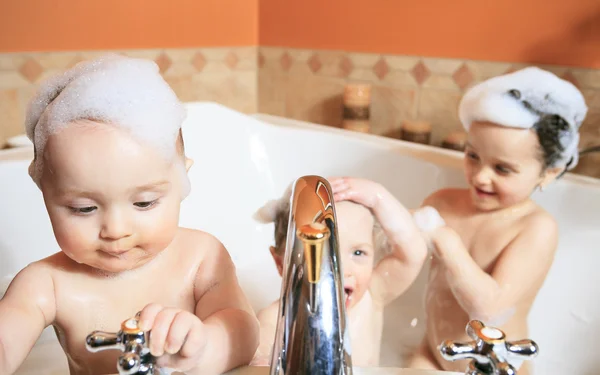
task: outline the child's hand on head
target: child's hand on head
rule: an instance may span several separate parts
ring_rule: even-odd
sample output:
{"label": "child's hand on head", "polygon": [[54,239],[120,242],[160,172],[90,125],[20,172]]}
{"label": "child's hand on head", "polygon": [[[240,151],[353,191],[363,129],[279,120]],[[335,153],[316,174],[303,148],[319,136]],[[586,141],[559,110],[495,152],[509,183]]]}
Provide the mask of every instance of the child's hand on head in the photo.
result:
{"label": "child's hand on head", "polygon": [[356,178],[344,177],[336,177],[328,179],[333,191],[335,201],[353,201],[373,210],[382,198],[382,186],[375,182],[369,180]]}
{"label": "child's hand on head", "polygon": [[195,367],[202,356],[207,343],[204,324],[197,316],[190,312],[176,308],[170,308],[155,304],[149,304],[141,311],[139,319],[139,327],[145,331],[150,331],[149,346],[152,356],[159,357],[156,362],[160,366],[185,371]]}

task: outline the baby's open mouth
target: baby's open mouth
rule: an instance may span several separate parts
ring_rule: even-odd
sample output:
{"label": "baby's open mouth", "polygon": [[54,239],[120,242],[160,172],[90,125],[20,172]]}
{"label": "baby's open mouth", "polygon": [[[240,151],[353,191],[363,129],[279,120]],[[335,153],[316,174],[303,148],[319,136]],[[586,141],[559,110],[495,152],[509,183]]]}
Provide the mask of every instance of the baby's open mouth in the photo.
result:
{"label": "baby's open mouth", "polygon": [[345,287],[344,290],[345,300],[345,304],[346,308],[348,308],[352,300],[352,297],[353,289],[348,287]]}

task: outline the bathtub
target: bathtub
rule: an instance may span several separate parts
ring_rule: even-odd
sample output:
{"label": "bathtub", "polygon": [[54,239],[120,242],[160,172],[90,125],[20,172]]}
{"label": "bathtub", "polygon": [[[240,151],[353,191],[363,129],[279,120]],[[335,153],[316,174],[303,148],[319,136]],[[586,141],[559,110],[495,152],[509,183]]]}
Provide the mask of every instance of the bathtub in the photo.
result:
{"label": "bathtub", "polygon": [[[427,195],[443,186],[463,186],[461,153],[260,114],[248,116],[214,103],[188,103],[188,117],[183,128],[187,154],[196,162],[190,171],[192,192],[182,205],[180,222],[182,226],[205,230],[217,236],[229,250],[237,267],[239,278],[256,311],[279,297],[280,280],[268,250],[273,240],[273,227],[255,222],[251,215],[267,200],[279,197],[290,182],[301,175],[314,174],[325,176],[349,175],[373,179],[382,183],[408,207],[417,207]],[[554,264],[530,314],[531,337],[540,345],[540,354],[534,361],[536,375],[596,375],[600,366],[600,356],[592,354],[600,329],[600,296],[586,289],[600,284],[600,251],[600,180],[568,174],[542,193],[535,194],[534,198],[557,218],[560,226],[560,245]],[[0,151],[0,291],[24,265],[58,251],[40,192],[26,173],[32,154],[31,148]],[[426,266],[417,281],[405,294],[386,309],[381,365],[401,367],[406,357],[421,340],[424,328],[422,303],[427,270]],[[47,328],[18,374],[24,375],[66,373],[66,361],[51,330]]]}

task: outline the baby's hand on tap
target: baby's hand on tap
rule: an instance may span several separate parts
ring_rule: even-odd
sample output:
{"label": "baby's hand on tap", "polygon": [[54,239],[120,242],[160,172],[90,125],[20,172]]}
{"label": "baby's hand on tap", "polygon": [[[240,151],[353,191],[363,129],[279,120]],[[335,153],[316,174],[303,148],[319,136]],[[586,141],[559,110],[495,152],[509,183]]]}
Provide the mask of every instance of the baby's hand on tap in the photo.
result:
{"label": "baby's hand on tap", "polygon": [[197,316],[190,312],[176,308],[165,307],[158,304],[149,304],[141,311],[139,319],[139,327],[145,331],[150,331],[149,340],[149,347],[152,355],[158,357],[157,364],[161,367],[173,368],[182,371],[190,370],[195,367],[203,353],[207,343],[204,324]]}
{"label": "baby's hand on tap", "polygon": [[352,201],[371,209],[374,209],[383,198],[383,187],[379,184],[370,180],[346,177],[334,177],[329,179],[328,180],[332,188],[334,196],[334,200],[337,202],[342,201]]}

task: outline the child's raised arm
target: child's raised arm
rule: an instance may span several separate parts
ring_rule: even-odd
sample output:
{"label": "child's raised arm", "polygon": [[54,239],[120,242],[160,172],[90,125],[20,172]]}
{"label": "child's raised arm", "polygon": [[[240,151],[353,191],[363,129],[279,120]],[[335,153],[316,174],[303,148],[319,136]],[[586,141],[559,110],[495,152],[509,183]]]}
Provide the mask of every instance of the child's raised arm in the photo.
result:
{"label": "child's raised arm", "polygon": [[140,324],[143,329],[152,329],[152,335],[150,339],[150,348],[153,354],[163,356],[157,360],[159,365],[184,371],[188,374],[220,374],[250,362],[257,348],[259,339],[259,328],[258,321],[238,282],[235,267],[228,253],[222,244],[215,237],[205,234],[199,234],[197,240],[197,246],[201,247],[204,255],[194,283],[196,304],[195,314],[154,304],[144,307],[140,317]]}
{"label": "child's raised arm", "polygon": [[558,236],[557,224],[552,217],[545,213],[537,213],[528,218],[522,231],[502,252],[490,274],[487,273],[473,260],[458,234],[449,227],[438,228],[432,235],[435,254],[446,267],[446,276],[453,293],[459,303],[471,319],[477,319],[501,326],[522,298],[534,294],[540,288],[551,266],[557,246]]}
{"label": "child's raised arm", "polygon": [[334,192],[334,199],[338,201],[349,200],[369,208],[373,213],[382,227],[392,250],[390,254],[380,261],[374,271],[372,289],[375,297],[379,298],[386,304],[393,300],[406,291],[419,274],[427,255],[427,246],[424,238],[417,227],[410,212],[388,191],[381,185],[370,180],[351,178],[333,178],[329,180]]}
{"label": "child's raised arm", "polygon": [[32,264],[18,273],[11,283],[5,295],[0,301],[0,374],[11,374],[16,372],[31,350],[44,329],[54,322],[56,310],[53,281],[49,271],[37,264]]}

